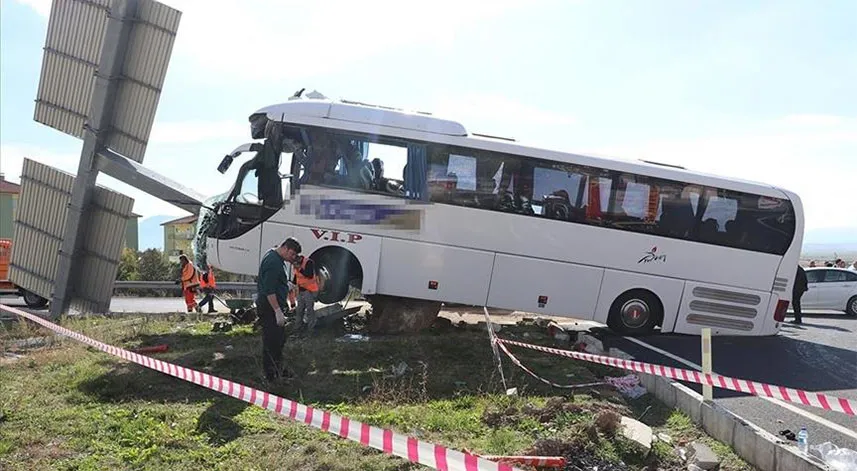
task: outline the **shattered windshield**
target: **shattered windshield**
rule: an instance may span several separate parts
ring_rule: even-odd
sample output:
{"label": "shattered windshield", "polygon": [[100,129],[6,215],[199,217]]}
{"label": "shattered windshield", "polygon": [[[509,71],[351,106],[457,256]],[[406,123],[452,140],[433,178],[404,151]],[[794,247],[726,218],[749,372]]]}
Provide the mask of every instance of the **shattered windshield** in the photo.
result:
{"label": "shattered windshield", "polygon": [[204,270],[208,267],[207,254],[207,242],[212,230],[216,225],[216,215],[214,209],[215,205],[226,200],[229,193],[222,193],[206,200],[201,207],[197,221],[196,233],[192,244],[192,248],[194,256],[194,262],[197,267]]}

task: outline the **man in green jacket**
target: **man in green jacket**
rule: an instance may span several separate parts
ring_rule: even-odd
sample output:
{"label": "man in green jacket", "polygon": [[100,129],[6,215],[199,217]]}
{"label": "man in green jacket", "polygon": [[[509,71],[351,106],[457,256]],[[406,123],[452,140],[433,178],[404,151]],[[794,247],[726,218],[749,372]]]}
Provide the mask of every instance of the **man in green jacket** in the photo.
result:
{"label": "man in green jacket", "polygon": [[260,264],[257,282],[257,297],[256,302],[258,314],[263,334],[263,366],[265,377],[270,381],[275,381],[283,377],[290,377],[291,373],[284,370],[282,363],[282,351],[285,341],[285,318],[284,309],[288,309],[287,294],[292,288],[290,278],[292,264],[301,251],[301,244],[295,239],[291,237],[283,241],[278,247],[270,248],[263,258]]}

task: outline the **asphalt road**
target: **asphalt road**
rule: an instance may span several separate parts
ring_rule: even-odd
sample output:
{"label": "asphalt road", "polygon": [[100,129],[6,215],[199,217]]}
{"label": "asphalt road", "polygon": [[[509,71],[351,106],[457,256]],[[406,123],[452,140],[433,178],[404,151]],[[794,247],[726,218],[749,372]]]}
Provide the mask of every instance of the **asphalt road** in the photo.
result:
{"label": "asphalt road", "polygon": [[[712,366],[714,373],[857,400],[857,318],[849,318],[840,313],[811,313],[804,313],[803,325],[786,324],[779,335],[770,337],[733,337],[713,336],[712,341]],[[840,413],[790,403],[791,409],[772,401],[732,391],[714,388],[713,393],[714,400],[736,414],[775,435],[787,429],[797,433],[802,425],[807,427],[810,445],[829,441],[839,446],[857,450],[857,418]],[[695,370],[687,362],[702,365],[700,337],[670,334],[637,337],[632,341],[627,338],[598,332],[606,348],[616,347],[634,356],[635,360]],[[692,383],[685,384],[700,393],[702,386]],[[663,350],[666,354],[655,351],[651,347]]]}

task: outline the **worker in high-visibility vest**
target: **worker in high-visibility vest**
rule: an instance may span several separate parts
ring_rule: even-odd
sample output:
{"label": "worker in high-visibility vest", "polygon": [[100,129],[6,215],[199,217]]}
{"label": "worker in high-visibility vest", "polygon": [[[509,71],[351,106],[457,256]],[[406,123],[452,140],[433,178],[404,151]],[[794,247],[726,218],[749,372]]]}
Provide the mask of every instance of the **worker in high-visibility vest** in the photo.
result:
{"label": "worker in high-visibility vest", "polygon": [[299,329],[305,325],[307,330],[311,332],[315,327],[317,321],[314,309],[314,304],[318,294],[319,289],[313,260],[304,256],[299,256],[293,261],[294,269],[295,283],[297,286],[297,306],[295,312],[295,319]]}
{"label": "worker in high-visibility vest", "polygon": [[205,297],[199,302],[200,309],[208,304],[208,308],[207,313],[212,313],[216,312],[213,302],[214,298],[214,294],[216,287],[216,283],[214,271],[212,266],[208,264],[208,268],[200,277],[200,282],[199,286]]}
{"label": "worker in high-visibility vest", "polygon": [[179,257],[181,268],[181,277],[180,282],[187,309],[187,312],[201,311],[195,299],[195,293],[200,284],[197,270],[195,266],[191,263],[186,255],[182,253]]}

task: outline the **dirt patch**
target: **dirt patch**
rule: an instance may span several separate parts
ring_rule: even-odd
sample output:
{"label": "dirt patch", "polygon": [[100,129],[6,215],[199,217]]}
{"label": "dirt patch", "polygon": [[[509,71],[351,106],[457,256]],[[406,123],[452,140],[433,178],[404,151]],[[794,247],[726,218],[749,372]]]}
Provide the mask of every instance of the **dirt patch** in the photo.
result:
{"label": "dirt patch", "polygon": [[561,456],[567,459],[566,471],[585,471],[597,469],[599,471],[625,471],[633,469],[622,462],[615,462],[600,457],[594,452],[585,448],[584,446],[570,442],[557,439],[544,439],[538,441],[529,449],[525,451],[525,455],[542,456]]}

